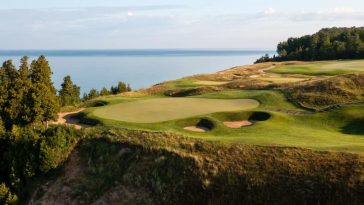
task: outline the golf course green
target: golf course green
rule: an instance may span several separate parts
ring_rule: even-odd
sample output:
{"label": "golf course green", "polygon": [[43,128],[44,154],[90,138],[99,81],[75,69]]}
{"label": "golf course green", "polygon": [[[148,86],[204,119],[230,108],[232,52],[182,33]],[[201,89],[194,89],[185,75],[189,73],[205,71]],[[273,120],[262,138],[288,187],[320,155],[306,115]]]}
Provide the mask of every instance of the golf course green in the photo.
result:
{"label": "golf course green", "polygon": [[245,110],[255,108],[259,106],[259,104],[256,100],[248,99],[239,99],[231,100],[215,99],[193,98],[162,98],[158,99],[153,99],[136,101],[134,102],[122,103],[104,107],[97,109],[94,113],[95,116],[102,118],[135,123],[153,123],[166,121],[186,118],[206,114],[217,112]]}
{"label": "golf course green", "polygon": [[[194,76],[163,83],[161,89],[152,86],[150,90],[135,92],[136,96],[107,96],[96,99],[93,103],[103,105],[99,107],[91,106],[83,112],[83,120],[101,124],[105,126],[151,131],[165,131],[179,133],[189,137],[233,143],[302,147],[320,150],[364,153],[364,104],[357,101],[361,91],[355,87],[362,78],[349,78],[341,74],[354,73],[364,71],[364,61],[358,60],[352,61],[295,62],[258,64],[256,68],[252,66],[242,67],[210,75]],[[334,109],[321,112],[316,112],[299,104],[307,96],[314,95],[316,91],[311,83],[319,82],[317,89],[328,88],[317,97],[317,102],[339,96],[347,91],[357,91],[353,95],[349,92],[346,96],[346,102],[352,102],[356,104],[335,105]],[[166,97],[166,91],[196,89],[201,90],[192,96],[180,97]],[[254,113],[264,113],[272,117],[263,121],[250,120]],[[233,128],[225,125],[230,124],[248,123],[252,125]],[[205,129],[201,126],[201,122],[209,122],[211,129]],[[224,83],[205,83],[209,85],[201,85],[200,82],[219,82],[218,79],[224,79]],[[291,91],[293,87],[296,95],[289,95],[298,99],[290,98],[286,92]],[[258,87],[254,89],[254,84],[259,84],[263,80],[266,87]],[[260,77],[252,78],[250,76],[259,72]],[[204,132],[192,131],[196,128]],[[338,78],[327,78],[333,75]],[[311,106],[317,106],[314,101]]]}

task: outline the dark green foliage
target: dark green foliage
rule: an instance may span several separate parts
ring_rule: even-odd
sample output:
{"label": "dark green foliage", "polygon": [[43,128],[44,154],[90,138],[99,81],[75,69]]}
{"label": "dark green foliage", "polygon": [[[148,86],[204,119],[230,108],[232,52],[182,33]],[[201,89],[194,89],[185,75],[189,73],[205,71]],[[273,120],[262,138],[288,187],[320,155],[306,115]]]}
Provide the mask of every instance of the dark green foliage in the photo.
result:
{"label": "dark green foliage", "polygon": [[60,101],[62,106],[72,106],[76,105],[81,102],[80,97],[80,87],[79,87],[72,82],[71,76],[66,76],[61,86],[62,87],[60,91],[59,92]]}
{"label": "dark green foliage", "polygon": [[[41,175],[59,167],[66,160],[78,141],[81,135],[81,133],[71,128],[58,126],[47,129],[35,129],[31,127],[27,127],[21,128],[14,126],[12,131],[4,134],[0,137],[0,205],[4,204],[2,198],[6,192],[9,191],[5,196],[7,196],[8,200],[17,200],[17,195],[22,197],[29,179],[37,175]],[[11,193],[16,193],[15,195]]]}
{"label": "dark green foliage", "polygon": [[99,97],[100,96],[99,92],[95,89],[91,89],[88,95],[87,96],[87,100],[93,99]]}
{"label": "dark green foliage", "polygon": [[56,90],[51,80],[51,76],[52,72],[48,62],[44,56],[40,56],[37,60],[32,62],[30,70],[30,78],[33,85],[31,91],[29,92],[31,97],[29,97],[31,106],[31,113],[35,115],[32,120],[34,122],[46,122],[50,120],[53,120],[57,118],[57,114],[60,109],[59,101],[56,95]]}
{"label": "dark green foliage", "polygon": [[18,197],[10,191],[10,190],[6,185],[5,183],[1,183],[0,186],[0,204],[4,205],[8,205],[17,204],[18,202]]}
{"label": "dark green foliage", "polygon": [[308,35],[298,38],[290,38],[286,41],[279,43],[277,49],[278,57],[268,58],[265,56],[257,60],[257,63],[261,62],[274,61],[301,60],[307,61],[308,60],[322,60],[345,59],[355,59],[364,58],[364,27],[340,28],[335,27],[333,28],[325,28],[312,35]]}
{"label": "dark green foliage", "polygon": [[48,129],[45,134],[47,137],[42,139],[39,145],[39,158],[40,168],[39,166],[40,171],[44,173],[56,168],[63,162],[66,160],[69,154],[72,150],[78,139],[75,137],[75,133],[73,129],[66,129],[62,127],[57,127],[53,129]]}
{"label": "dark green foliage", "polygon": [[102,96],[105,96],[110,95],[110,92],[106,87],[102,87],[104,88],[100,91],[100,95]]}
{"label": "dark green foliage", "polygon": [[46,122],[55,118],[59,110],[59,104],[56,95],[56,91],[51,81],[51,70],[44,56],[41,56],[31,64],[31,68],[28,67],[28,58],[24,56],[21,60],[21,65],[18,71],[10,60],[5,62],[4,63],[0,70],[0,116],[6,129],[11,130],[13,125],[26,126],[24,125]]}
{"label": "dark green foliage", "polygon": [[116,87],[112,86],[110,90],[111,93],[115,95],[121,93],[128,92],[132,90],[129,84],[127,84],[123,82],[119,82],[117,86]]}
{"label": "dark green foliage", "polygon": [[123,82],[119,82],[117,86],[112,86],[110,89],[110,91],[105,87],[104,86],[100,92],[99,91],[95,89],[91,89],[88,94],[84,93],[83,97],[83,101],[91,100],[100,96],[106,96],[111,94],[114,95],[126,92],[128,92],[132,91],[130,85]]}

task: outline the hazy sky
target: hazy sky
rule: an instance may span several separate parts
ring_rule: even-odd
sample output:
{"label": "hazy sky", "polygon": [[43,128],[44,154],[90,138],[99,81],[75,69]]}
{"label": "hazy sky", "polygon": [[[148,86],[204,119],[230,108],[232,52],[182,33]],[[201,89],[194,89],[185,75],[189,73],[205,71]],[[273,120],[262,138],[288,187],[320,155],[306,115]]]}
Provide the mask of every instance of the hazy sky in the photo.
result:
{"label": "hazy sky", "polygon": [[292,36],[298,36],[315,32],[323,27],[344,26],[364,26],[364,0],[306,0],[302,1],[286,0],[60,0],[56,1],[44,0],[12,0],[1,2],[0,11],[0,49],[93,49],[142,48],[260,48],[273,49],[278,42]]}

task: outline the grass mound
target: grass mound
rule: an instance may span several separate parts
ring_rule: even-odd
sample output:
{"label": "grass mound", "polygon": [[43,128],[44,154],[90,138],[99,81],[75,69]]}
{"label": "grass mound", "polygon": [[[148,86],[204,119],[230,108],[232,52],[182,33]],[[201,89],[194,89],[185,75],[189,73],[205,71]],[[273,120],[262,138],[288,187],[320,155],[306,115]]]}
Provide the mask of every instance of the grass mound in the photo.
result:
{"label": "grass mound", "polygon": [[222,88],[209,86],[204,86],[206,87],[189,88],[179,89],[169,90],[164,93],[166,96],[175,97],[183,97],[199,95],[221,91],[223,90]]}
{"label": "grass mound", "polygon": [[289,98],[293,100],[302,106],[308,108],[318,110],[327,109],[327,108],[341,104],[345,104],[358,102],[364,100],[364,74],[348,74],[344,75],[324,79],[311,82],[303,83],[290,87],[285,90]]}
{"label": "grass mound", "polygon": [[[182,137],[171,133],[154,133],[138,131],[116,130],[99,130],[90,133],[88,137],[78,146],[79,160],[75,165],[77,169],[67,169],[52,183],[45,183],[39,187],[44,190],[32,195],[34,203],[45,202],[52,204],[66,202],[73,204],[84,204],[103,203],[113,204],[107,196],[115,196],[121,199],[130,199],[143,204],[284,204],[353,204],[360,204],[364,199],[363,191],[364,159],[360,155],[337,153],[321,152],[298,148],[253,146],[243,145],[229,145]],[[66,166],[72,162],[72,158]],[[50,188],[53,192],[47,192]]]}

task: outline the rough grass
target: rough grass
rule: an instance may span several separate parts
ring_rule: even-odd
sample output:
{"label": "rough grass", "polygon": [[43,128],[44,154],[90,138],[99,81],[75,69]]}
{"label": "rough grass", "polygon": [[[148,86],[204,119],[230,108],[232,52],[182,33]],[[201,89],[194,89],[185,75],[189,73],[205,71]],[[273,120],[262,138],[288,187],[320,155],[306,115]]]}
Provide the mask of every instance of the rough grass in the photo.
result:
{"label": "rough grass", "polygon": [[[251,146],[247,145],[228,145],[183,137],[170,133],[156,133],[115,129],[89,130],[88,138],[84,139],[77,150],[80,154],[78,163],[74,163],[76,172],[66,169],[63,175],[58,178],[55,183],[45,183],[41,188],[45,190],[52,188],[52,193],[46,192],[39,197],[47,200],[47,204],[52,204],[66,202],[72,204],[115,204],[122,202],[134,202],[140,204],[271,204],[329,204],[360,204],[364,199],[363,173],[364,167],[363,157],[359,155],[339,153],[319,152],[300,148]],[[34,200],[35,205],[40,201]]]}
{"label": "rough grass", "polygon": [[315,81],[303,83],[293,86],[288,87],[285,91],[290,98],[302,106],[308,108],[317,110],[326,109],[326,108],[342,104],[360,102],[364,100],[364,74],[345,74],[347,75],[342,75]]}
{"label": "rough grass", "polygon": [[243,110],[255,108],[259,106],[258,102],[254,100],[248,99],[227,100],[215,99],[191,98],[163,98],[159,99],[143,100],[133,102],[123,103],[102,107],[94,111],[94,115],[102,118],[121,121],[139,123],[153,123],[186,118],[215,112]]}
{"label": "rough grass", "polygon": [[268,72],[283,74],[300,74],[316,76],[322,75],[326,75],[331,76],[350,73],[359,72],[364,72],[364,60],[343,60],[341,61],[327,61],[307,63],[293,63],[280,65],[273,69]]}
{"label": "rough grass", "polygon": [[223,81],[196,81],[195,84],[200,85],[205,85],[209,86],[218,85],[223,85],[229,82]]}

